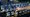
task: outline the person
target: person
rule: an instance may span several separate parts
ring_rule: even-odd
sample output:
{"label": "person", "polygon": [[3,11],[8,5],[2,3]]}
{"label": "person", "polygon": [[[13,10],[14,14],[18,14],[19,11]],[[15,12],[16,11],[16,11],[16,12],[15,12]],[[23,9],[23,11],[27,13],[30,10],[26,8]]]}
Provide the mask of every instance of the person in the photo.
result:
{"label": "person", "polygon": [[[29,6],[22,7],[18,7],[17,6],[16,11],[20,12],[18,11],[25,10],[30,10],[30,4]],[[17,17],[29,17],[30,14],[26,13],[28,14],[20,15],[22,16],[18,15]]]}
{"label": "person", "polygon": [[[30,10],[30,6],[28,6],[24,7],[23,8],[21,7],[19,8],[18,6],[16,9],[19,13],[19,10],[25,10],[23,9],[28,10]],[[19,14],[17,17],[29,17],[30,14],[25,14],[23,15],[20,16]]]}

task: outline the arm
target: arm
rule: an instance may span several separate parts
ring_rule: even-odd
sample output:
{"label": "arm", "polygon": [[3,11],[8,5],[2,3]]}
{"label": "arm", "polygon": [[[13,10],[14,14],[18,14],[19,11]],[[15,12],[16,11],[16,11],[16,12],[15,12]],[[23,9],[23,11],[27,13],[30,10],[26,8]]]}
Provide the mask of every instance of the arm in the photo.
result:
{"label": "arm", "polygon": [[30,6],[27,6],[23,8],[29,10],[30,8]]}
{"label": "arm", "polygon": [[22,8],[20,7],[21,8],[17,7],[16,10],[16,11],[21,10],[25,10],[23,9],[29,10],[30,8],[30,6],[27,6]]}

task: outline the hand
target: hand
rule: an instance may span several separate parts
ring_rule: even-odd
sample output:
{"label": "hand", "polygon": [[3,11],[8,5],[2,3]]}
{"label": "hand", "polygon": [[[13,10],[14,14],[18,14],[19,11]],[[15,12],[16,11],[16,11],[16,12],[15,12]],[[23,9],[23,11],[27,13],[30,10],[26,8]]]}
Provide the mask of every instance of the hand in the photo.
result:
{"label": "hand", "polygon": [[19,7],[21,8],[17,7],[16,10],[16,11],[20,10],[24,10],[24,8]]}

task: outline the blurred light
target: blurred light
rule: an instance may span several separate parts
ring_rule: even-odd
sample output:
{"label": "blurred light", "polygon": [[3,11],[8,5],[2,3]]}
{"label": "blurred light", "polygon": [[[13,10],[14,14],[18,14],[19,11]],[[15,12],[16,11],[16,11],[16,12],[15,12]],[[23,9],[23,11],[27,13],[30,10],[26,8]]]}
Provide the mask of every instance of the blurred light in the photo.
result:
{"label": "blurred light", "polygon": [[12,1],[14,0],[9,0]]}
{"label": "blurred light", "polygon": [[10,12],[6,13],[7,15],[5,16],[10,16]]}

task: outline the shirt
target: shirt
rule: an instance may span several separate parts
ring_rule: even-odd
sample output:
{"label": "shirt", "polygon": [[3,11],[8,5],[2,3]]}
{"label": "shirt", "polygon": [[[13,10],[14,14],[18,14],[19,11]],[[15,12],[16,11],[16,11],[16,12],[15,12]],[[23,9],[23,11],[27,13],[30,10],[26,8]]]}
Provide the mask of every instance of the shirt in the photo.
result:
{"label": "shirt", "polygon": [[30,4],[28,3],[19,3],[17,4],[16,2],[16,7],[20,7],[27,6]]}

